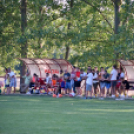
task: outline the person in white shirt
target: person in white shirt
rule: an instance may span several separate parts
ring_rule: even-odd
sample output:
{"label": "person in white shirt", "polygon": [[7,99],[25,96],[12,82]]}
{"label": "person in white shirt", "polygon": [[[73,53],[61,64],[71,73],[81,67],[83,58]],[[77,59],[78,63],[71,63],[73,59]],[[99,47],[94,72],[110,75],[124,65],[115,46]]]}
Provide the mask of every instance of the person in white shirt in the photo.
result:
{"label": "person in white shirt", "polygon": [[116,65],[114,65],[113,68],[113,70],[112,70],[110,75],[111,85],[112,96],[114,99],[115,95],[115,90],[117,81],[117,77],[118,73],[116,67]]}
{"label": "person in white shirt", "polygon": [[90,93],[90,99],[92,99],[92,92],[93,78],[92,69],[88,69],[88,75],[85,77],[87,78],[86,81],[86,100],[88,96],[88,90]]}
{"label": "person in white shirt", "polygon": [[46,73],[46,84],[50,84],[49,83],[50,78],[49,73]]}
{"label": "person in white shirt", "polygon": [[125,78],[125,75],[123,71],[123,68],[121,68],[120,79],[123,78]]}
{"label": "person in white shirt", "polygon": [[[46,87],[48,91],[48,88],[52,87],[52,79],[49,74],[50,73],[46,73],[46,77],[45,82],[46,80]],[[50,91],[49,93],[51,93]]]}
{"label": "person in white shirt", "polygon": [[25,79],[24,84],[23,82],[20,86],[20,89],[22,93],[25,93],[26,91],[29,87],[31,80],[32,82],[32,78],[29,71],[28,73],[27,71],[26,75],[22,76],[19,76],[24,79]]}
{"label": "person in white shirt", "polygon": [[87,73],[82,70],[84,69],[81,69],[80,72],[80,79],[84,78],[87,74]]}
{"label": "person in white shirt", "polygon": [[85,70],[81,69],[80,72],[81,73],[80,76],[81,81],[80,86],[81,92],[84,91],[85,91],[86,85],[86,80],[82,79],[87,76],[87,73],[83,71]]}
{"label": "person in white shirt", "polygon": [[11,90],[13,86],[14,88],[14,94],[16,90],[16,82],[17,84],[15,74],[12,70],[11,72],[11,68],[8,68],[8,73],[10,78],[9,91],[10,89],[9,93],[11,93]]}

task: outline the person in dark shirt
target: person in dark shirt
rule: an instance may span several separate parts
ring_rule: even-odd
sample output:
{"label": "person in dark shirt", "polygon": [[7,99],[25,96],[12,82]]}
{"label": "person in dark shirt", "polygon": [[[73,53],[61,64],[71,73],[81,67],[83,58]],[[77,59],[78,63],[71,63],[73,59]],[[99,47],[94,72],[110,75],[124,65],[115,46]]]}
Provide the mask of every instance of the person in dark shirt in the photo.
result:
{"label": "person in dark shirt", "polygon": [[118,73],[117,77],[117,81],[120,80],[120,76],[121,72],[120,74],[120,70],[121,69],[117,68]]}
{"label": "person in dark shirt", "polygon": [[109,78],[110,78],[110,74],[106,71],[108,70],[105,70],[105,74],[103,75],[105,83],[105,86],[107,90],[107,94],[109,95],[109,90],[111,86]]}
{"label": "person in dark shirt", "polygon": [[[130,87],[128,81],[126,80],[123,79],[125,78],[121,78],[121,82],[120,91],[123,91],[124,95],[122,96],[125,96],[125,94],[127,98],[128,95],[128,91]],[[127,95],[126,93],[125,91],[127,91]]]}
{"label": "person in dark shirt", "polygon": [[66,70],[64,75],[64,79],[66,82],[65,87],[66,93],[67,95],[67,89],[70,94],[72,89],[71,82],[71,74],[66,71],[68,70]]}

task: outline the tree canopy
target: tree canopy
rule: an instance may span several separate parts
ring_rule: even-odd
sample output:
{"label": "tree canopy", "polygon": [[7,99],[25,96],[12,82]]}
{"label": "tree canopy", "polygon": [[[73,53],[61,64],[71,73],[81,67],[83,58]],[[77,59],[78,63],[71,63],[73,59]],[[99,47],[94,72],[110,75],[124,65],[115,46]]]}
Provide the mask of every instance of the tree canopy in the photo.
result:
{"label": "tree canopy", "polygon": [[117,59],[133,59],[134,53],[134,18],[133,14],[134,10],[134,0],[94,0],[96,1],[88,0],[24,0],[14,0],[8,1],[4,0],[0,2],[0,14],[1,18],[0,23],[0,66],[3,67],[14,66],[19,64],[18,58],[22,57],[35,58],[64,58],[68,60],[73,64],[82,67],[87,67],[88,65],[97,66],[108,66],[112,64]]}

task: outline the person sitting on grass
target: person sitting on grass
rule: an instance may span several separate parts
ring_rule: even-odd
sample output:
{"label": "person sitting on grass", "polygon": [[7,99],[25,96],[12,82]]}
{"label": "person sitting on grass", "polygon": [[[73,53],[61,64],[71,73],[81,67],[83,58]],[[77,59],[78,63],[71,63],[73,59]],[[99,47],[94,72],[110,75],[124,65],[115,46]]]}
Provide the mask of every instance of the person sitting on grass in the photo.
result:
{"label": "person sitting on grass", "polygon": [[88,73],[86,77],[85,76],[86,82],[86,90],[85,99],[89,98],[88,97],[88,92],[90,92],[90,98],[88,99],[92,99],[92,92],[93,78],[92,69],[89,68],[87,71]]}

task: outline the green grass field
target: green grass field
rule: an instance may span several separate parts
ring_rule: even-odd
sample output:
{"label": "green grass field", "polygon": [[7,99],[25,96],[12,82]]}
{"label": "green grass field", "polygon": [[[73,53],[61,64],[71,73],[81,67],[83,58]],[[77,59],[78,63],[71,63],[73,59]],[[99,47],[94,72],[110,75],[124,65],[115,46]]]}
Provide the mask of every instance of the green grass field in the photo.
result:
{"label": "green grass field", "polygon": [[89,100],[85,100],[73,98],[54,98],[47,96],[0,96],[0,134],[134,134],[134,100],[128,101],[115,101],[110,99],[101,101],[96,99]]}

